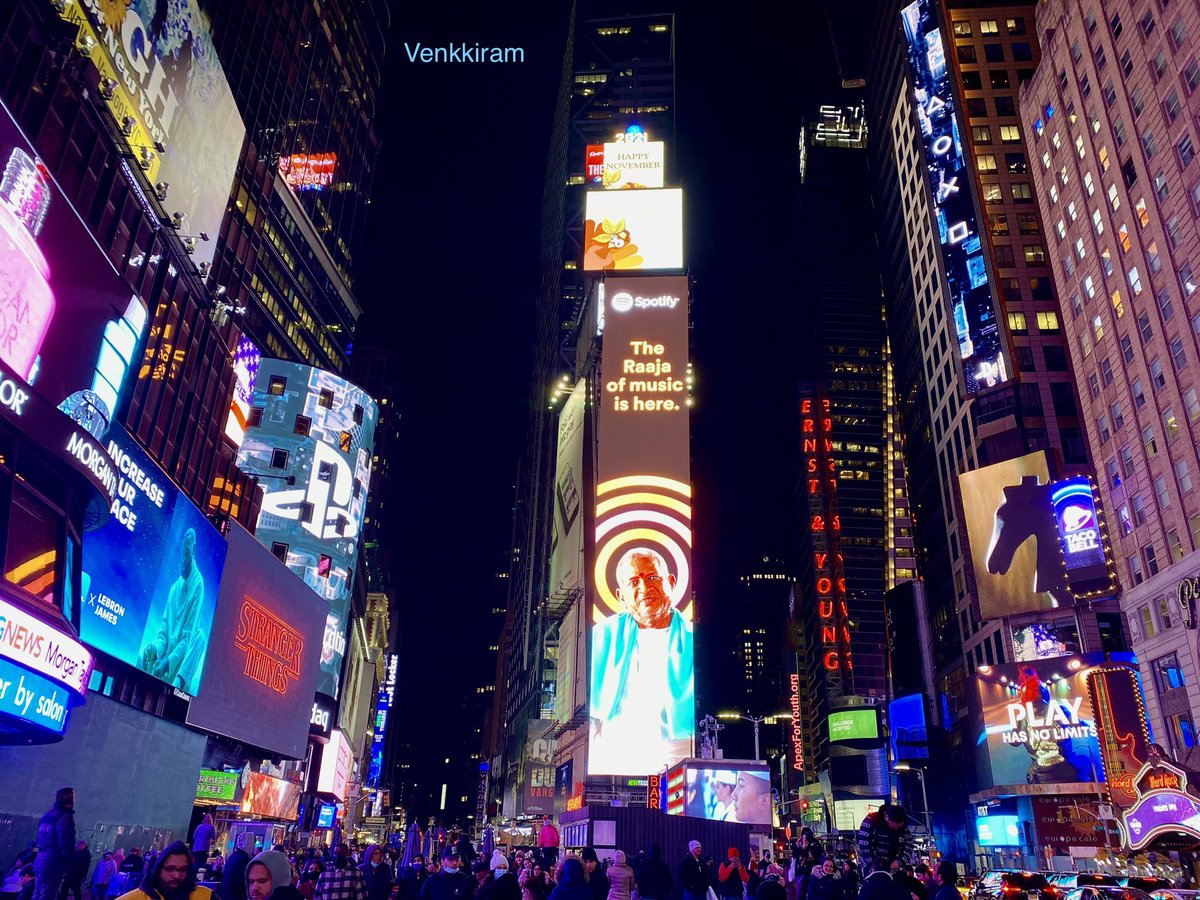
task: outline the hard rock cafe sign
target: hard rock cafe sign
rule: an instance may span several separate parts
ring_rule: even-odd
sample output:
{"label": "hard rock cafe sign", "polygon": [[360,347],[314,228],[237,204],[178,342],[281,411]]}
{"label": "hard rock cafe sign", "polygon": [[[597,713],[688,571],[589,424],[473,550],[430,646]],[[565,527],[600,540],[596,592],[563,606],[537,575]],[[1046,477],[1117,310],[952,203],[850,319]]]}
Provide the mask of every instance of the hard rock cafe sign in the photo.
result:
{"label": "hard rock cafe sign", "polygon": [[1136,803],[1120,812],[1120,825],[1126,848],[1130,851],[1141,850],[1160,838],[1169,839],[1177,846],[1180,840],[1200,843],[1200,799],[1188,789],[1188,773],[1155,753],[1134,779],[1137,795]]}

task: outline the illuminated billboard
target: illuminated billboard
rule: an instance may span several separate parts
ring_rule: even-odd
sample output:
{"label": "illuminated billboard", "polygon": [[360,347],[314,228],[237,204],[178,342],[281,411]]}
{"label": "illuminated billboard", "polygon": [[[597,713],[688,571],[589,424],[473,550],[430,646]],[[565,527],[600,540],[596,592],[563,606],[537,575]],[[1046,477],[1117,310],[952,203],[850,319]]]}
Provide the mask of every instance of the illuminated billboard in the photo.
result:
{"label": "illuminated billboard", "polygon": [[337,164],[337,154],[332,152],[309,154],[297,153],[281,156],[278,163],[278,170],[288,185],[295,191],[300,192],[312,190],[323,191],[332,186]]}
{"label": "illuminated billboard", "polygon": [[128,371],[135,359],[148,316],[144,304],[130,292],[6,109],[0,106],[0,325],[6,338],[0,345],[0,359],[47,400],[58,406],[96,438],[102,438],[115,415]]}
{"label": "illuminated billboard", "polygon": [[1115,570],[1110,560],[1110,546],[1096,486],[1089,476],[1084,475],[1058,481],[1052,486],[1051,501],[1068,580],[1073,595],[1078,599],[1112,594],[1116,588]]}
{"label": "illuminated billboard", "polygon": [[[585,516],[583,491],[586,483],[584,473],[584,434],[587,404],[587,382],[580,379],[567,397],[559,417],[554,492],[552,503],[552,546],[550,562],[550,595],[555,603],[564,602],[582,589],[585,582],[584,538]],[[586,666],[580,665],[577,658],[585,651],[586,639],[581,639],[580,610],[576,604],[572,604],[559,630],[559,648],[557,661],[554,718],[561,722],[569,720],[580,703],[584,702],[583,692]]]}
{"label": "illuminated billboard", "polygon": [[878,713],[873,709],[848,709],[829,713],[827,719],[829,740],[833,742],[846,741],[877,740],[880,734]]}
{"label": "illuminated billboard", "polygon": [[305,365],[263,358],[256,378],[248,427],[237,459],[241,470],[259,477],[264,493],[255,536],[327,602],[327,621],[317,690],[337,698],[345,649],[350,589],[370,481],[375,428],[379,417],[376,403],[363,390],[335,374]]}
{"label": "illuminated billboard", "polygon": [[1023,843],[1019,820],[1016,815],[1002,815],[981,816],[975,820],[979,844],[983,846],[1019,846]]}
{"label": "illuminated billboard", "polygon": [[679,269],[683,268],[683,240],[682,189],[648,189],[619,191],[590,191],[586,196],[583,266],[585,271],[624,270],[645,271]]}
{"label": "illuminated billboard", "polygon": [[1122,658],[1106,662],[1102,653],[1088,653],[1034,661],[978,667],[976,678],[981,702],[984,730],[977,743],[986,747],[993,785],[1089,783],[1105,781],[1095,717],[1088,689],[1088,676],[1098,670],[1125,664]]}
{"label": "illuminated billboard", "polygon": [[353,763],[353,752],[351,744],[341,729],[334,729],[329,742],[322,748],[317,787],[318,793],[330,795],[340,801],[344,801]]}
{"label": "illuminated billboard", "polygon": [[601,144],[587,146],[586,168],[589,182],[600,185],[605,189],[631,189],[662,188],[664,184],[664,142],[614,143]]}
{"label": "illuminated billboard", "polygon": [[[606,279],[607,310],[600,371],[593,577],[594,601],[591,607],[588,774],[646,775],[660,772],[691,753],[695,722],[692,613],[691,504],[687,371],[688,357],[688,283],[685,277],[610,278]],[[640,195],[647,192],[627,192],[602,196]]]}
{"label": "illuminated billboard", "polygon": [[240,741],[288,758],[303,759],[307,750],[325,611],[323,602],[240,526],[229,523],[228,549],[210,641],[205,679],[198,695],[189,704],[186,724]]}
{"label": "illuminated billboard", "polygon": [[554,725],[553,719],[535,719],[529,721],[524,764],[524,781],[523,815],[552,814],[554,810],[554,795],[555,769],[553,761],[557,741],[543,737],[546,731]]}
{"label": "illuminated billboard", "polygon": [[217,770],[201,769],[199,776],[196,794],[196,800],[202,800],[224,802],[233,802],[236,798],[239,779],[239,774],[235,772],[228,772]]}
{"label": "illuminated billboard", "polygon": [[1089,699],[1093,709],[1099,711],[1096,724],[1105,780],[1111,802],[1119,808],[1129,808],[1137,802],[1136,777],[1150,757],[1150,737],[1138,673],[1130,667],[1099,667],[1091,673],[1088,681]]}
{"label": "illuminated billboard", "polygon": [[772,801],[770,773],[766,766],[719,768],[702,768],[688,764],[686,768],[686,797],[683,805],[682,814],[718,821],[735,822],[770,826],[772,821]]}
{"label": "illuminated billboard", "polygon": [[[124,141],[151,183],[169,185],[167,209],[184,213],[187,233],[218,235],[246,131],[210,35],[210,23],[198,0],[173,0],[169,5],[151,0],[132,0],[121,5],[91,2],[61,4],[60,16],[78,27],[76,50],[91,60],[112,88],[112,97],[103,99],[116,121],[130,130]],[[193,258],[196,263],[213,260],[215,241],[200,242]]]}
{"label": "illuminated billboard", "polygon": [[898,762],[929,758],[928,724],[925,709],[925,699],[923,694],[913,694],[898,698],[889,704],[888,711],[889,733],[893,760]]}
{"label": "illuminated billboard", "polygon": [[233,394],[229,416],[226,423],[225,434],[236,446],[240,447],[244,439],[258,371],[262,358],[261,353],[255,344],[245,335],[239,335],[234,353],[233,364],[235,377]]}
{"label": "illuminated billboard", "polygon": [[252,815],[283,820],[293,820],[297,819],[301,790],[301,786],[297,783],[255,772],[246,772],[242,775],[243,787],[240,807],[242,812]]}
{"label": "illuminated billboard", "polygon": [[83,543],[80,636],[87,643],[193,696],[200,688],[227,547],[225,539],[127,433],[114,424],[106,443],[119,473],[118,495],[109,520],[99,529],[88,534]]}
{"label": "illuminated billboard", "polygon": [[986,620],[1023,612],[1040,611],[1072,605],[1052,504],[1048,463],[1044,450],[958,475],[974,570],[981,617]]}
{"label": "illuminated billboard", "polygon": [[367,781],[367,785],[373,788],[378,787],[383,767],[385,738],[389,722],[389,715],[394,702],[394,694],[398,668],[398,655],[389,652],[386,657],[385,675],[377,696],[375,719]]}
{"label": "illuminated billboard", "polygon": [[333,827],[337,812],[337,806],[334,804],[321,804],[318,811],[314,828],[328,829]]}
{"label": "illuminated billboard", "polygon": [[1011,376],[1004,354],[1004,339],[998,323],[985,257],[985,248],[977,223],[974,175],[963,152],[961,125],[955,106],[952,75],[948,68],[942,32],[937,23],[933,0],[916,0],[901,11],[902,26],[908,43],[908,58],[927,171],[949,295],[948,299],[966,388],[969,394],[1008,381]]}

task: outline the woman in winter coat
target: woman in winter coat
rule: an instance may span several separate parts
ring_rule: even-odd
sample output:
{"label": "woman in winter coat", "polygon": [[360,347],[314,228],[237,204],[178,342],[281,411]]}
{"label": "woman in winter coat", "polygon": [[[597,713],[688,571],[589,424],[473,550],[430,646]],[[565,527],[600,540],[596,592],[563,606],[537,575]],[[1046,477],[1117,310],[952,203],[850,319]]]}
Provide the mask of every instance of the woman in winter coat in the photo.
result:
{"label": "woman in winter coat", "polygon": [[632,893],[636,888],[636,881],[632,868],[628,865],[626,854],[622,850],[617,850],[614,855],[613,862],[606,871],[610,884],[606,900],[631,900]]}
{"label": "woman in winter coat", "polygon": [[591,900],[591,892],[588,887],[583,865],[578,858],[568,857],[563,861],[561,871],[561,879],[550,895],[551,900]]}
{"label": "woman in winter coat", "polygon": [[808,900],[847,900],[845,889],[845,882],[837,871],[834,860],[827,857],[819,867],[814,867],[808,886]]}
{"label": "woman in winter coat", "polygon": [[519,884],[522,894],[522,900],[547,900],[551,890],[551,886],[540,864],[533,864],[524,869],[519,877]]}

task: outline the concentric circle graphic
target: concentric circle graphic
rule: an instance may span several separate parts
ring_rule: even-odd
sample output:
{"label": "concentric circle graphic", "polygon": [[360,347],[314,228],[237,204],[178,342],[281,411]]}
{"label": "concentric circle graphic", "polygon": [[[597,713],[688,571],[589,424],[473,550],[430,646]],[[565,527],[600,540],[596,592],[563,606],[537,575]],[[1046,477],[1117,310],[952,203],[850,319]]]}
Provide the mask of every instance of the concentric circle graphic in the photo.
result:
{"label": "concentric circle graphic", "polygon": [[687,483],[657,475],[630,475],[608,480],[597,485],[596,524],[595,528],[596,554],[594,572],[597,599],[593,611],[593,622],[599,622],[624,609],[617,593],[616,566],[627,550],[641,548],[652,550],[662,556],[676,581],[670,600],[687,621],[692,618],[690,556],[692,543],[691,520],[691,486]]}

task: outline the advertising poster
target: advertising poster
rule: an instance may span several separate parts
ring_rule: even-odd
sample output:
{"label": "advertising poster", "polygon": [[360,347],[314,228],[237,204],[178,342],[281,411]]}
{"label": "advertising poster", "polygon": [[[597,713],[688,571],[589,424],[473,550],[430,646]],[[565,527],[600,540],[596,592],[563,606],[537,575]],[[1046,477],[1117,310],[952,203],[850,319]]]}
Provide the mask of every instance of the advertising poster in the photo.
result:
{"label": "advertising poster", "polygon": [[1004,339],[999,326],[983,250],[983,243],[976,219],[975,178],[963,152],[961,123],[955,108],[952,73],[948,69],[943,36],[936,19],[934,0],[916,0],[901,11],[902,26],[908,43],[908,56],[925,158],[949,295],[948,300],[955,328],[966,390],[970,393],[1008,381],[1011,376],[1004,354]]}
{"label": "advertising poster", "polygon": [[233,366],[235,375],[234,388],[230,411],[226,424],[225,434],[236,446],[240,447],[244,439],[258,371],[262,358],[261,353],[255,344],[245,335],[239,335],[234,353]]}
{"label": "advertising poster", "polygon": [[246,131],[211,38],[209,18],[200,10],[200,0],[131,0],[123,4],[85,2],[64,4],[59,15],[79,28],[75,46],[97,66],[101,78],[115,81],[112,100],[105,100],[117,123],[132,119],[132,133],[124,140],[142,164],[151,183],[169,183],[168,208],[185,213],[185,230],[193,236],[206,231],[215,240],[198,243],[194,263],[211,262]]}
{"label": "advertising poster", "polygon": [[345,650],[350,588],[370,481],[375,428],[378,420],[378,406],[364,391],[336,374],[304,365],[273,359],[262,359],[255,382],[252,406],[263,409],[259,425],[248,427],[237,460],[241,470],[259,477],[264,494],[255,536],[327,602],[327,617],[318,690],[337,699]]}
{"label": "advertising poster", "polygon": [[[588,774],[643,775],[660,772],[691,753],[695,726],[691,551],[691,496],[686,372],[688,363],[688,285],[686,277],[613,278],[606,280],[607,306],[600,375],[595,522],[594,602],[591,610]],[[635,196],[646,192],[627,192],[603,196]]]}
{"label": "advertising poster", "polygon": [[1044,450],[958,475],[981,615],[985,619],[1070,606],[1074,603],[1068,587],[1052,505],[1048,464]]}
{"label": "advertising poster", "polygon": [[1050,847],[1063,846],[1087,846],[1100,847],[1109,845],[1104,826],[1099,817],[1099,805],[1097,801],[1075,796],[1052,797],[1038,796],[1032,798],[1034,826],[1038,840],[1042,846]]}
{"label": "advertising poster", "polygon": [[199,692],[227,547],[222,536],[127,433],[114,424],[106,442],[119,474],[118,495],[107,523],[83,541],[81,635],[83,641],[193,696]]}
{"label": "advertising poster", "polygon": [[590,191],[586,196],[583,267],[585,271],[624,270],[674,270],[683,268],[683,236],[682,189],[648,189],[619,191]]}
{"label": "advertising poster", "polygon": [[1096,725],[1104,774],[1112,804],[1120,808],[1132,807],[1138,798],[1135,780],[1150,756],[1150,739],[1138,673],[1129,667],[1103,666],[1093,671],[1088,681],[1089,699],[1093,709],[1098,710]]}
{"label": "advertising poster", "polygon": [[662,188],[664,184],[664,142],[617,143],[604,143],[598,154],[593,152],[596,145],[588,146],[588,171],[600,176],[593,181],[599,183],[606,189],[631,189]]}
{"label": "advertising poster", "polygon": [[876,740],[880,735],[878,713],[873,709],[855,709],[831,712],[827,718],[829,738],[830,742]]}
{"label": "advertising poster", "polygon": [[929,748],[928,727],[925,709],[925,698],[923,694],[913,694],[893,700],[888,707],[889,731],[892,749],[892,759],[897,762],[906,762],[929,758]]}
{"label": "advertising poster", "polygon": [[1014,815],[999,814],[976,818],[976,828],[978,840],[981,846],[989,847],[998,846],[1019,846],[1023,843],[1019,818]]}
{"label": "advertising poster", "polygon": [[259,773],[247,771],[243,773],[241,811],[252,815],[283,820],[295,820],[298,814],[301,789],[299,784]]}
{"label": "advertising poster", "polygon": [[1111,566],[1108,538],[1094,483],[1087,475],[1056,481],[1052,487],[1051,500],[1069,585],[1075,598],[1112,594],[1116,589],[1115,571]]}
{"label": "advertising poster", "polygon": [[994,785],[1089,783],[1105,781],[1096,725],[1088,689],[1088,677],[1097,667],[1106,665],[1103,653],[1089,653],[1044,660],[979,667],[976,676],[985,728],[978,743],[986,745]]}
{"label": "advertising poster", "polygon": [[772,821],[772,800],[769,770],[765,767],[728,769],[710,768],[695,768],[689,765],[686,771],[687,794],[683,814],[717,821],[736,822],[769,826]]}
{"label": "advertising poster", "polygon": [[147,311],[140,299],[132,295],[6,109],[0,105],[0,327],[7,338],[0,345],[0,359],[52,403],[59,406],[96,438],[102,438],[115,412],[128,370],[136,356],[147,320]]}
{"label": "advertising poster", "polygon": [[553,762],[556,741],[541,736],[554,725],[554,720],[536,719],[529,722],[526,748],[524,814],[529,815],[551,815],[554,811],[555,768]]}
{"label": "advertising poster", "polygon": [[556,815],[560,814],[566,810],[566,804],[574,786],[573,776],[574,760],[568,760],[555,768],[554,781],[554,789],[555,793],[554,804],[554,810]]}
{"label": "advertising poster", "polygon": [[223,802],[233,802],[236,797],[239,779],[239,774],[235,772],[227,772],[219,770],[201,769],[196,792],[196,799]]}
{"label": "advertising poster", "polygon": [[310,154],[296,153],[282,156],[278,163],[278,170],[290,188],[297,192],[325,190],[332,186],[337,165],[337,154],[332,152]]}
{"label": "advertising poster", "polygon": [[[587,400],[587,383],[581,379],[570,393],[560,412],[552,509],[555,539],[550,558],[550,596],[564,600],[582,590],[585,582],[583,489],[584,485],[584,436]],[[579,607],[573,603],[560,628],[554,716],[558,721],[565,722],[573,715],[577,706],[583,702],[583,667],[576,661],[586,642],[580,639]]]}
{"label": "advertising poster", "polygon": [[304,759],[307,748],[325,616],[324,602],[244,529],[231,522],[228,535],[228,550],[210,642],[206,678],[198,695],[189,704],[186,724],[222,735],[287,758]]}
{"label": "advertising poster", "polygon": [[346,798],[346,790],[353,764],[353,752],[351,744],[341,729],[336,729],[332,732],[330,741],[322,748],[321,761],[318,777],[317,789],[319,793],[331,795],[343,802]]}

